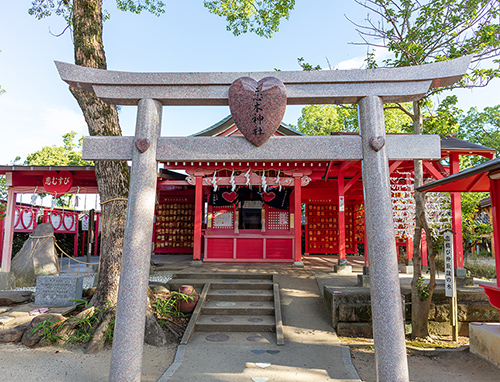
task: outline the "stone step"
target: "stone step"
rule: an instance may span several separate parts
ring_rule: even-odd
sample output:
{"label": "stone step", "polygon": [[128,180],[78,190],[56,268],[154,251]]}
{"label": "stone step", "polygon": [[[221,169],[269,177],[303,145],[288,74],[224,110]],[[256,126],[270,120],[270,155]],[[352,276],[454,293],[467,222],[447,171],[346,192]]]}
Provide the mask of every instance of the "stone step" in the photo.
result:
{"label": "stone step", "polygon": [[251,301],[238,301],[234,302],[226,301],[215,301],[207,301],[203,306],[201,312],[204,315],[274,315],[274,305],[272,301],[261,301],[257,302]]}
{"label": "stone step", "polygon": [[271,281],[257,280],[226,280],[228,281],[223,280],[223,282],[211,282],[211,290],[229,289],[250,290],[269,290],[273,289],[273,284]]}
{"label": "stone step", "polygon": [[209,293],[208,291],[207,301],[250,301],[254,302],[261,301],[273,301],[274,297],[273,290],[250,290],[242,289],[244,290],[234,289],[210,289]]}
{"label": "stone step", "polygon": [[275,331],[275,321],[274,316],[266,315],[201,315],[196,324],[196,331],[213,332],[271,332]]}
{"label": "stone step", "polygon": [[173,279],[168,282],[168,284],[172,290],[179,290],[182,285],[192,285],[197,291],[202,289],[205,284],[211,283],[211,289],[272,289],[273,285],[272,281],[268,280],[252,279],[193,279]]}
{"label": "stone step", "polygon": [[244,273],[236,272],[232,273],[214,272],[210,273],[196,272],[182,272],[178,273],[174,273],[171,280],[182,279],[187,279],[191,280],[202,279],[210,279],[214,281],[224,279],[239,279],[237,280],[246,279],[273,280],[273,274],[266,274]]}

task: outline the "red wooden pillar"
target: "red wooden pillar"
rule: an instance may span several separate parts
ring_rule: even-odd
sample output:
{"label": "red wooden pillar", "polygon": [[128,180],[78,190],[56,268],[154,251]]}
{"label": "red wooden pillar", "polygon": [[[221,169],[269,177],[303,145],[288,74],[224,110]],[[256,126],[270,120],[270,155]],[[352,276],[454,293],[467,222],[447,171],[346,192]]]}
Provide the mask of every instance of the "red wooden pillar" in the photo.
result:
{"label": "red wooden pillar", "polygon": [[495,260],[497,280],[497,286],[500,287],[500,209],[500,180],[496,180],[490,179],[490,187],[491,207],[492,215],[493,237],[493,241]]}
{"label": "red wooden pillar", "polygon": [[97,256],[98,252],[98,245],[99,235],[101,231],[100,224],[101,224],[100,219],[100,213],[96,213],[95,215],[96,217],[94,235],[94,256]]}
{"label": "red wooden pillar", "polygon": [[195,187],[195,205],[194,228],[194,233],[193,256],[193,261],[201,261],[201,243],[202,237],[201,233],[203,213],[203,203],[202,186],[203,178],[195,174],[196,178]]}
{"label": "red wooden pillar", "polygon": [[[456,234],[453,235],[454,255],[454,265],[455,269],[464,268],[463,251],[462,219],[461,214],[461,196],[459,192],[450,192],[451,200],[452,226],[452,231]],[[456,153],[450,153],[450,174],[454,174],[459,172],[459,155]]]}
{"label": "red wooden pillar", "polygon": [[414,242],[412,238],[411,237],[407,237],[406,244],[406,248],[407,262],[410,263],[413,259],[413,248]]}
{"label": "red wooden pillar", "polygon": [[301,224],[301,180],[302,174],[294,174],[294,265],[299,266],[303,266],[302,260],[301,245],[301,237],[302,233]]}
{"label": "red wooden pillar", "polygon": [[426,235],[425,231],[422,228],[421,243],[421,252],[422,266],[428,266],[428,259]]}
{"label": "red wooden pillar", "polygon": [[344,174],[341,172],[339,172],[338,179],[338,194],[339,200],[338,219],[339,237],[338,241],[339,245],[339,260],[338,265],[343,266],[347,265],[346,255],[345,226],[345,193]]}
{"label": "red wooden pillar", "polygon": [[15,191],[10,186],[8,190],[8,194],[7,207],[5,213],[6,215],[4,221],[4,233],[3,242],[2,255],[1,272],[10,272],[12,252],[12,246],[15,220],[16,202],[17,195]]}

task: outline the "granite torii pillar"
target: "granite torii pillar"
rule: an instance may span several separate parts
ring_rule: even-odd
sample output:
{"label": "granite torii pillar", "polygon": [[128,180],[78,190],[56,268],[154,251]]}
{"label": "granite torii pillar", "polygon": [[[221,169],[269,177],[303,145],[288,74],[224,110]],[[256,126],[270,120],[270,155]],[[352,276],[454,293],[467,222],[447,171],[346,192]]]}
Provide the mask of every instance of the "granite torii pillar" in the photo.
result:
{"label": "granite torii pillar", "polygon": [[[75,88],[93,92],[103,100],[116,105],[139,105],[136,137],[89,137],[84,139],[83,159],[106,160],[132,160],[132,171],[124,249],[111,369],[109,380],[115,382],[140,382],[151,235],[153,224],[156,177],[156,161],[307,160],[362,160],[365,207],[366,231],[370,267],[373,322],[378,379],[385,382],[408,381],[408,374],[395,243],[390,200],[388,160],[429,159],[440,159],[440,141],[438,136],[385,136],[383,102],[410,102],[420,99],[430,87],[448,86],[459,80],[468,68],[470,57],[415,67],[389,69],[303,72],[209,73],[127,73],[85,68],[63,63],[56,63],[62,79]],[[284,137],[274,138],[257,148],[242,137],[159,137],[162,105],[228,105],[228,89],[232,82],[244,75],[259,80],[270,75],[279,78],[287,87],[287,104],[359,104],[360,136]]]}

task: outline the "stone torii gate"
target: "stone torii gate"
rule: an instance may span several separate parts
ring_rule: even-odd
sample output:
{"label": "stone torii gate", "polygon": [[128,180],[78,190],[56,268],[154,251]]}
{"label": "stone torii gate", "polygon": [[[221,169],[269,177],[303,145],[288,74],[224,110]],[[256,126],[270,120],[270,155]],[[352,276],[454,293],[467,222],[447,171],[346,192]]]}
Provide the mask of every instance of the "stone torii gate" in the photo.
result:
{"label": "stone torii gate", "polygon": [[[392,218],[388,160],[423,159],[440,159],[440,141],[438,136],[385,136],[383,104],[393,102],[409,102],[421,99],[430,87],[449,86],[459,80],[468,68],[471,57],[414,67],[361,70],[224,73],[130,73],[94,69],[56,62],[61,78],[75,88],[93,92],[104,101],[118,105],[138,105],[138,110],[135,137],[86,137],[83,143],[83,158],[90,160],[132,160],[132,168],[113,348],[109,381],[140,381],[150,256],[150,243],[152,235],[156,189],[157,161],[238,160],[362,160],[367,245],[370,267],[372,314],[378,379],[384,381],[409,381],[397,261]],[[243,137],[160,137],[162,105],[228,105],[228,88],[239,77],[251,77],[257,81],[270,76],[280,79],[287,88],[287,104],[358,104],[360,135],[347,137],[330,136],[314,137],[274,137],[260,147],[255,147]],[[201,205],[194,210],[198,220],[201,215]],[[300,224],[300,214],[295,214],[296,224]]]}

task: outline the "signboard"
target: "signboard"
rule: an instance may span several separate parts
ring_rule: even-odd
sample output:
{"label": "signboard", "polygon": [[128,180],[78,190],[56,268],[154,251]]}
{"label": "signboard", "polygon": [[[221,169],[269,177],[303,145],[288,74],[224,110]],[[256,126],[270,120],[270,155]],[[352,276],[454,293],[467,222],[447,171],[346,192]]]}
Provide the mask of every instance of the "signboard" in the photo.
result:
{"label": "signboard", "polygon": [[89,229],[89,217],[88,215],[84,215],[82,218],[82,231],[88,231]]}
{"label": "signboard", "polygon": [[345,209],[345,200],[344,196],[339,196],[339,211],[344,211]]}
{"label": "signboard", "polygon": [[59,172],[53,171],[46,171],[43,176],[43,185],[46,191],[52,195],[57,197],[62,195],[69,191],[73,183],[73,174],[69,171],[63,171]]}
{"label": "signboard", "polygon": [[444,234],[444,246],[445,268],[445,295],[448,297],[455,297],[454,277],[453,250],[453,233],[450,231],[446,231]]}

